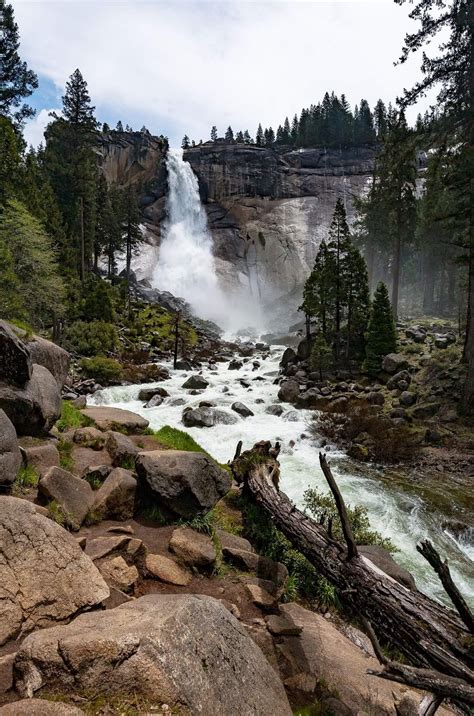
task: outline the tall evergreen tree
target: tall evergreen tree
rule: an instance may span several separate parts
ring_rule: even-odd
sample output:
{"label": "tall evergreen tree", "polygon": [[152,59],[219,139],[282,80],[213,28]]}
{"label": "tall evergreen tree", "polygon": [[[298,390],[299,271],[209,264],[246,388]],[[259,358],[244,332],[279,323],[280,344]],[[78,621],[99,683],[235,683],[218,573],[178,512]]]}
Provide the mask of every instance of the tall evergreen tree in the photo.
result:
{"label": "tall evergreen tree", "polygon": [[259,124],[257,129],[256,136],[256,144],[259,146],[263,146],[264,142],[264,133],[261,124]]}
{"label": "tall evergreen tree", "polygon": [[234,139],[234,134],[231,126],[229,126],[226,131],[225,134],[225,138],[226,142],[233,143]]}
{"label": "tall evergreen tree", "polygon": [[190,144],[189,136],[185,135],[184,136],[181,143],[181,147],[182,149],[186,149],[189,148]]}
{"label": "tall evergreen tree", "polygon": [[375,378],[380,372],[382,368],[382,360],[385,355],[396,351],[397,345],[397,336],[388,291],[384,283],[380,282],[377,287],[372,304],[369,321],[366,342],[366,357],[365,368],[370,377]]}
{"label": "tall evergreen tree", "polygon": [[133,255],[137,253],[142,242],[143,238],[140,226],[140,214],[136,189],[130,185],[123,191],[123,207],[122,228],[125,252],[126,260],[126,274],[128,293],[128,305],[130,311],[130,290],[131,268],[131,263]]}
{"label": "tall evergreen tree", "polygon": [[18,53],[20,43],[19,38],[18,27],[14,19],[13,7],[4,0],[0,0],[0,116],[9,117],[19,123],[35,114],[34,110],[26,104],[22,104],[23,100],[31,95],[38,86],[38,81],[34,72],[28,69],[26,62],[22,61]]}
{"label": "tall evergreen tree", "polygon": [[212,126],[210,135],[211,141],[216,142],[218,137],[218,134],[216,126]]}

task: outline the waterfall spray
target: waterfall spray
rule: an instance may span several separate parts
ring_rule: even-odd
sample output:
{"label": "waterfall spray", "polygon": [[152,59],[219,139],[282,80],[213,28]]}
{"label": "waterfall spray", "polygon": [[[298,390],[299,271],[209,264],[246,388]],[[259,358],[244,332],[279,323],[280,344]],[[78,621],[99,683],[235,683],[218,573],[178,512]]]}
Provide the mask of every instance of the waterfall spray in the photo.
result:
{"label": "waterfall spray", "polygon": [[196,315],[202,318],[213,320],[225,330],[233,331],[249,323],[255,324],[255,318],[249,320],[248,316],[255,315],[255,310],[251,311],[246,301],[237,296],[228,297],[219,286],[212,246],[212,237],[208,227],[206,212],[200,201],[198,182],[189,163],[184,161],[181,149],[169,149],[167,159],[169,191],[167,199],[167,220],[160,248],[159,259],[153,275],[153,286],[162,290],[166,290],[188,301]]}

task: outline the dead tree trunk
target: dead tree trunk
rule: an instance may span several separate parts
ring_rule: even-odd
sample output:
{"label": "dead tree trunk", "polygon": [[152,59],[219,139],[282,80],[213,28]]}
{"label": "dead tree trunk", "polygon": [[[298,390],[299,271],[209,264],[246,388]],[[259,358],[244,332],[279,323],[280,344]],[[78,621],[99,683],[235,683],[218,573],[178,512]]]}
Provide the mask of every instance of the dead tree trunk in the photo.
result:
{"label": "dead tree trunk", "polygon": [[[353,553],[351,557],[346,547],[332,539],[322,526],[296,508],[285,494],[276,489],[270,476],[278,469],[278,464],[270,455],[271,443],[262,442],[237,457],[231,465],[234,476],[255,501],[270,514],[276,526],[325,578],[337,588],[345,604],[363,616],[372,624],[379,635],[392,644],[416,666],[406,668],[419,670],[412,673],[413,685],[457,698],[465,703],[474,704],[474,654],[470,645],[472,637],[457,614],[421,593],[412,591],[380,572],[366,559]],[[446,676],[449,683],[444,691],[437,691],[438,685],[435,679],[430,679],[427,668]],[[402,679],[401,674],[393,672],[389,675],[384,674],[385,678]]]}

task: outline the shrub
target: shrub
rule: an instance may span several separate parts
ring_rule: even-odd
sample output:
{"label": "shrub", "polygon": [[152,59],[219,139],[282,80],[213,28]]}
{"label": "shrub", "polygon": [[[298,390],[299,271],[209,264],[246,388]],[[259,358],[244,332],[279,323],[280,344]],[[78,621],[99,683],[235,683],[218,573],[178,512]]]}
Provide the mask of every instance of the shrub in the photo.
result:
{"label": "shrub", "polygon": [[76,321],[66,328],[63,335],[63,346],[68,350],[86,356],[94,356],[101,353],[113,352],[118,345],[118,332],[113,324],[102,321],[93,321],[89,323],[82,321]]}
{"label": "shrub", "polygon": [[122,379],[122,367],[116,360],[100,356],[97,356],[93,358],[85,358],[80,362],[80,366],[85,376],[89,378],[92,378],[98,382],[105,385],[118,382]]}
{"label": "shrub", "polygon": [[69,401],[62,401],[61,411],[61,415],[56,424],[57,429],[61,432],[65,432],[70,429],[74,429],[91,425],[92,421],[85,416]]}

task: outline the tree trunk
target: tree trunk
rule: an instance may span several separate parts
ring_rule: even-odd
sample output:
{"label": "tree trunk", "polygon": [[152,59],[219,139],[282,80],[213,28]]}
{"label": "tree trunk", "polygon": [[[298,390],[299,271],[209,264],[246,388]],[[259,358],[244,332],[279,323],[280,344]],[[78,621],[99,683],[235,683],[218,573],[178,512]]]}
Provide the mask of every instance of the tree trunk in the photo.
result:
{"label": "tree trunk", "polygon": [[397,319],[398,315],[399,288],[400,278],[401,246],[402,242],[401,211],[401,195],[398,199],[397,218],[397,231],[395,241],[392,277],[392,308],[395,319]]}
{"label": "tree trunk", "polygon": [[85,242],[84,219],[84,206],[83,197],[80,197],[80,279],[82,283],[85,278]]}

